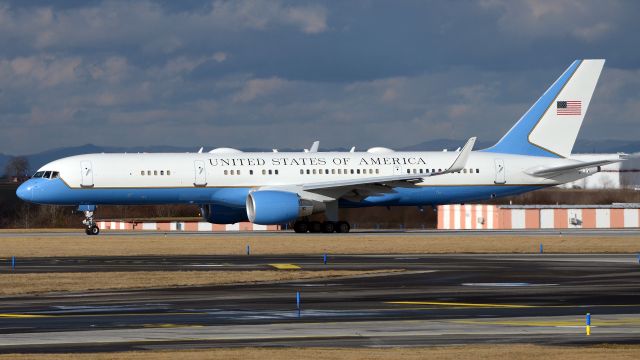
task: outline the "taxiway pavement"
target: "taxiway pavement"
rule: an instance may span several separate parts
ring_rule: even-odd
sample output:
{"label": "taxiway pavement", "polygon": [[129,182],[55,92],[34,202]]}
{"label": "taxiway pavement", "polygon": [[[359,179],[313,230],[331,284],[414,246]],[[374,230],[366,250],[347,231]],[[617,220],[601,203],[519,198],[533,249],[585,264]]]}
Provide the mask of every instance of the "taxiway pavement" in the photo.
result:
{"label": "taxiway pavement", "polygon": [[[316,280],[303,280],[237,285],[41,294],[0,298],[0,352],[31,351],[88,351],[138,349],[192,348],[230,346],[374,346],[482,343],[534,343],[557,344],[593,343],[640,343],[640,265],[635,255],[490,254],[448,255],[407,255],[369,255],[329,256],[327,265],[320,256],[176,256],[49,258],[20,259],[19,272],[37,272],[187,270],[209,271],[213,277],[218,270],[273,270],[272,264],[293,264],[305,270],[370,270],[401,269],[405,271]],[[585,313],[592,313],[592,336],[585,336]],[[301,293],[301,311],[296,308],[296,291]]]}

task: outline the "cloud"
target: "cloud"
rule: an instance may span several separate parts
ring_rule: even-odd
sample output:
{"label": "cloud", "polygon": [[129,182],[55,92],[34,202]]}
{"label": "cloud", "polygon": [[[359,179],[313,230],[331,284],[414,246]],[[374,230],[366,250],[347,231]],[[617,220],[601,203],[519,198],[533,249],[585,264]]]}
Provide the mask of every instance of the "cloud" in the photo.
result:
{"label": "cloud", "polygon": [[195,1],[142,0],[29,2],[8,0],[0,4],[0,152],[16,154],[90,142],[106,145],[196,144],[238,147],[301,147],[320,138],[324,147],[383,146],[395,148],[433,139],[478,136],[487,142],[501,137],[573,59],[589,56],[609,59],[580,137],[631,139],[640,105],[640,51],[636,46],[640,25],[636,18],[640,4],[613,0],[605,3],[593,0],[445,2],[333,2],[281,0]]}
{"label": "cloud", "polygon": [[296,26],[305,33],[314,34],[324,32],[327,28],[327,12],[325,8],[319,5],[297,6],[291,5],[286,7],[279,1],[255,0],[240,0],[236,1],[218,1],[214,2],[212,10],[210,14],[211,20],[228,28],[245,28],[262,30],[274,25],[285,24]]}
{"label": "cloud", "polygon": [[281,79],[273,77],[275,78],[261,79],[249,79],[244,86],[233,97],[234,102],[248,102],[257,98],[273,94],[273,93],[282,89],[287,85],[287,82]]}
{"label": "cloud", "polygon": [[571,0],[524,0],[520,1],[498,0],[484,0],[479,3],[484,9],[498,12],[498,23],[502,31],[518,36],[531,37],[548,37],[553,36],[560,37],[569,36],[582,41],[592,41],[602,37],[614,29],[613,21],[619,8],[618,2],[612,1],[604,3],[593,1]]}
{"label": "cloud", "polygon": [[133,46],[137,51],[169,54],[185,48],[201,45],[201,40],[207,39],[209,35],[225,31],[259,31],[277,28],[292,28],[307,34],[317,34],[326,31],[328,12],[322,5],[299,5],[295,3],[286,4],[280,1],[255,0],[213,1],[208,8],[204,7],[177,12],[168,11],[159,4],[148,0],[141,1],[102,1],[82,7],[59,8],[45,7],[27,7],[0,5],[0,42],[20,41],[22,47],[50,51],[76,49],[108,49],[117,46]]}

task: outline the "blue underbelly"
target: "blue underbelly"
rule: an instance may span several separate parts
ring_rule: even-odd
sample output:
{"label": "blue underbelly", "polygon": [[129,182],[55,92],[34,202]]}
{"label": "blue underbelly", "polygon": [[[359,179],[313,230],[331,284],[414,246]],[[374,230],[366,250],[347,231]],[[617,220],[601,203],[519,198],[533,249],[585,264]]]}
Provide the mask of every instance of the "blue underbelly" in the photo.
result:
{"label": "blue underbelly", "polygon": [[[34,202],[46,204],[75,205],[81,204],[102,205],[136,205],[159,204],[218,204],[233,207],[244,207],[250,188],[118,188],[104,188],[72,189],[63,182],[58,180],[42,180],[40,190],[34,190]],[[491,185],[487,186],[423,186],[407,188],[394,188],[394,192],[379,196],[370,196],[359,202],[340,200],[340,207],[401,206],[434,205],[452,203],[459,203],[488,200],[492,198],[519,194],[542,188],[542,186],[526,186]]]}

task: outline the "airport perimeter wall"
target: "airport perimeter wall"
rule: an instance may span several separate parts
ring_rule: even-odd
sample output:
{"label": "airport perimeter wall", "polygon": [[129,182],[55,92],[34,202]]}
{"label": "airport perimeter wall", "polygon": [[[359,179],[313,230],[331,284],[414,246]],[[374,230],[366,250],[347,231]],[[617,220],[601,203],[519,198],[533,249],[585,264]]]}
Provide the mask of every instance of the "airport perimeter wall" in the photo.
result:
{"label": "airport perimeter wall", "polygon": [[437,208],[438,216],[437,229],[471,230],[486,229],[556,229],[587,228],[591,229],[602,228],[638,228],[640,224],[640,204],[615,204],[607,206],[597,205],[472,205],[442,205]]}
{"label": "airport perimeter wall", "polygon": [[142,222],[110,220],[112,221],[96,221],[101,230],[121,230],[158,231],[275,231],[280,230],[280,225],[263,225],[253,224],[249,222],[244,222],[233,224],[212,224],[207,222],[195,221],[140,221]]}

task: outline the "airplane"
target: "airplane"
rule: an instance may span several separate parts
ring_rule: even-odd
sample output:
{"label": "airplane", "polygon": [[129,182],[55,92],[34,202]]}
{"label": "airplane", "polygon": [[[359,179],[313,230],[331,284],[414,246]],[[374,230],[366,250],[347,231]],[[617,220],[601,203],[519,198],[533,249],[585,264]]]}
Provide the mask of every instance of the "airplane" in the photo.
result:
{"label": "airplane", "polygon": [[[93,217],[98,205],[194,204],[200,207],[203,218],[210,223],[225,224],[247,221],[264,225],[293,223],[295,232],[348,233],[351,227],[349,223],[339,219],[339,209],[378,206],[435,206],[439,204],[475,202],[522,193],[577,180],[599,171],[601,166],[625,160],[622,155],[588,162],[571,159],[571,153],[605,60],[575,60],[498,142],[489,148],[473,151],[475,137],[470,138],[459,151],[425,152],[397,152],[388,148],[378,147],[360,152],[318,152],[318,142],[306,152],[244,152],[231,148],[219,148],[209,152],[185,153],[91,154],[67,157],[46,164],[16,190],[17,196],[26,201],[39,204],[72,205],[85,214],[84,224],[88,235],[97,235],[100,231]],[[308,221],[308,216],[324,212],[325,222]]]}

